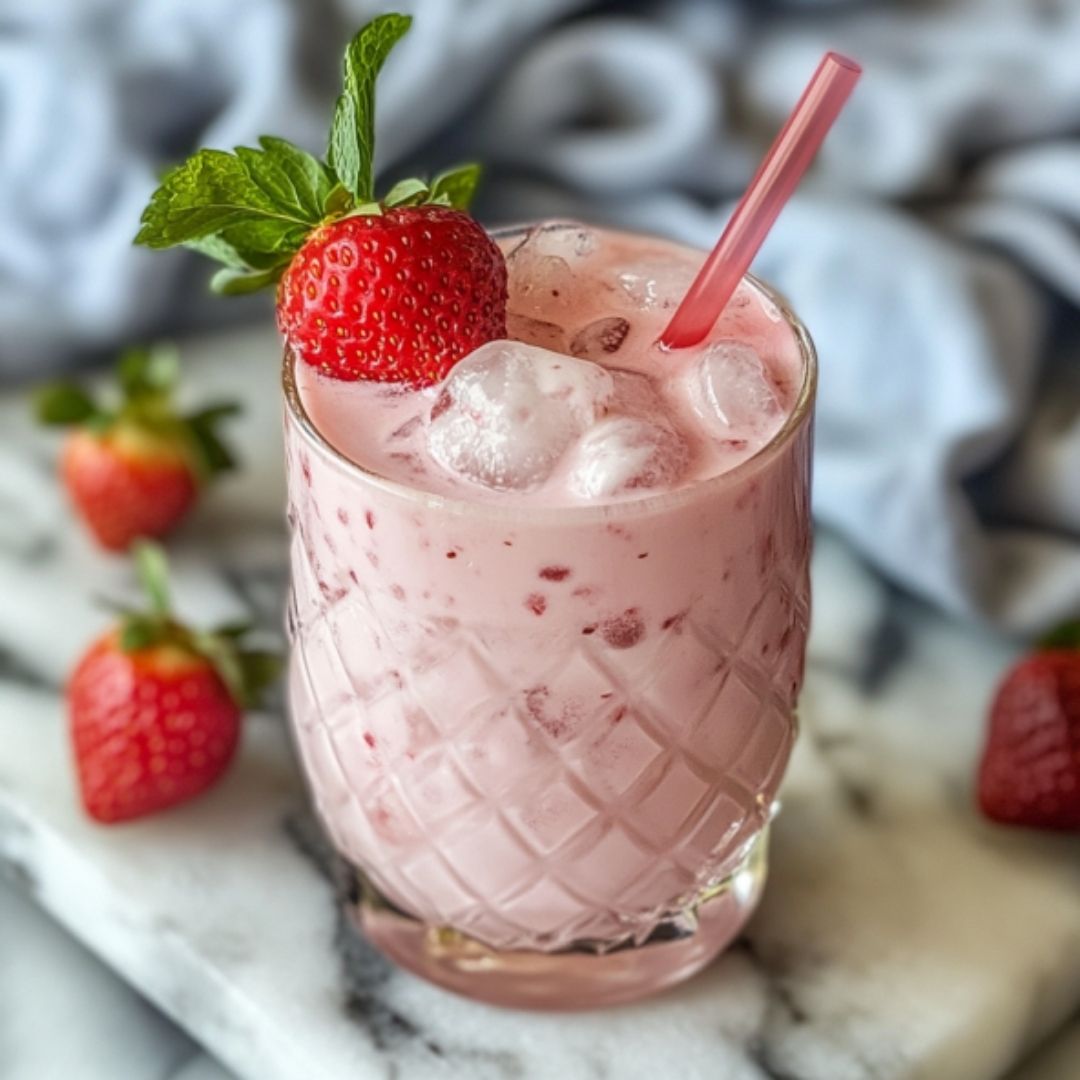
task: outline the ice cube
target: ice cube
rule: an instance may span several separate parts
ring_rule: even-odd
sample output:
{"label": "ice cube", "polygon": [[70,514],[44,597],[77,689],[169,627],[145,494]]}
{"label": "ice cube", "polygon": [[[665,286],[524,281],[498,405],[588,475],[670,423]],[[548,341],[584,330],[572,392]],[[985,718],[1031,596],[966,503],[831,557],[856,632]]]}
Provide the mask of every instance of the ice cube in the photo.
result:
{"label": "ice cube", "polygon": [[546,255],[533,250],[525,250],[508,263],[509,274],[508,291],[508,309],[520,314],[541,319],[546,315],[568,307],[576,285],[576,278],[567,261],[559,256]]}
{"label": "ice cube", "polygon": [[557,222],[534,227],[507,256],[509,279],[509,309],[523,315],[542,318],[548,313],[568,306],[578,282],[575,268],[597,248],[596,234],[578,224]]}
{"label": "ice cube", "polygon": [[553,221],[536,226],[529,230],[520,244],[510,252],[508,259],[512,260],[524,248],[546,255],[561,257],[571,265],[580,259],[586,258],[595,252],[599,245],[598,236],[590,229],[581,223],[566,221]]}
{"label": "ice cube", "polygon": [[569,480],[570,488],[582,498],[595,499],[637,490],[660,490],[672,487],[685,471],[689,460],[689,452],[685,442],[673,428],[638,417],[610,416],[594,425],[582,438],[575,449]]}
{"label": "ice cube", "polygon": [[598,365],[517,342],[495,341],[481,347],[454,367],[442,387],[425,426],[430,454],[446,470],[495,490],[526,490],[544,482],[569,446],[603,414],[614,393],[612,377]]}
{"label": "ice cube", "polygon": [[555,323],[507,311],[507,333],[509,338],[556,352],[565,352],[566,332],[563,327]]}
{"label": "ice cube", "polygon": [[691,260],[656,254],[622,267],[616,273],[616,283],[626,298],[639,310],[673,310],[681,301],[695,277],[699,267]]}
{"label": "ice cube", "polygon": [[596,361],[606,360],[619,351],[631,329],[629,321],[622,317],[612,316],[595,320],[579,330],[571,340],[569,350],[572,355]]}
{"label": "ice cube", "polygon": [[761,431],[773,425],[782,414],[782,408],[775,385],[761,356],[749,344],[733,339],[722,339],[707,346],[700,359],[690,373],[691,391],[695,406],[700,415],[722,427],[725,431],[736,430]]}

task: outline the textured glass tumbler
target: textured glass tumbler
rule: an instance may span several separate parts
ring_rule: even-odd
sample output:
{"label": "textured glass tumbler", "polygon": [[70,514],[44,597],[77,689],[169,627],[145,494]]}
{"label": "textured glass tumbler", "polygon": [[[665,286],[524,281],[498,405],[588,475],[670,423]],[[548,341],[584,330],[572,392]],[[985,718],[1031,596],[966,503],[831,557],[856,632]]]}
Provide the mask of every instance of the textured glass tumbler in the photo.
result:
{"label": "textured glass tumbler", "polygon": [[803,328],[769,292],[790,323],[804,357],[804,378],[793,413],[768,446],[732,471],[687,488],[626,503],[554,509],[447,500],[374,475],[347,460],[325,442],[302,408],[287,355],[284,376],[292,576],[290,694],[294,734],[317,811],[335,847],[355,870],[358,887],[353,917],[372,942],[404,968],[463,994],[505,1005],[567,1010],[633,999],[689,977],[728,945],[752,913],[764,884],[767,826],[793,742],[808,620],[809,470],[816,369],[813,349]]}

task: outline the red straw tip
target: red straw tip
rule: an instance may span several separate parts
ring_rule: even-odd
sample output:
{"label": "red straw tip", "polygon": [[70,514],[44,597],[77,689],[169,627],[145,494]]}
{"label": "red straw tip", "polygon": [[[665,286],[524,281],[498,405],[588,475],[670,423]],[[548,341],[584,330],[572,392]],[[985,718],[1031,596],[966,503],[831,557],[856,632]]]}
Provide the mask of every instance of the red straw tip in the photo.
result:
{"label": "red straw tip", "polygon": [[859,63],[852,59],[834,51],[829,51],[824,58],[828,62],[832,62],[857,75],[861,74],[863,69]]}
{"label": "red straw tip", "polygon": [[862,71],[858,63],[840,54],[831,51],[824,56],[800,100],[773,143],[714,248],[706,260],[660,339],[667,348],[687,348],[704,340],[722,312],[783,207],[791,195],[848,98]]}

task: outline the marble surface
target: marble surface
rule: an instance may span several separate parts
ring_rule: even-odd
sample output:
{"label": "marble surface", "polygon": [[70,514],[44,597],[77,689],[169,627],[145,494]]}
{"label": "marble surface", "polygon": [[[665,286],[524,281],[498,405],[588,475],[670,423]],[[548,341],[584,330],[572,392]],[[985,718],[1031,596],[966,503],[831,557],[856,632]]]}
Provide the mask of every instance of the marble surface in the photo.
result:
{"label": "marble surface", "polygon": [[[506,1078],[575,1080],[669,1076],[739,1080],[985,1080],[1001,1076],[1080,1008],[1080,841],[994,829],[972,812],[970,782],[987,694],[1012,648],[989,634],[954,625],[890,592],[833,538],[822,537],[815,558],[815,612],[801,739],[783,795],[765,901],[744,940],[694,982],[653,1002],[594,1014],[552,1017],[500,1011],[462,1001],[392,969],[342,926],[278,710],[251,717],[237,767],[208,798],[157,819],[107,830],[82,818],[74,795],[59,692],[64,673],[103,620],[92,594],[131,595],[126,562],[98,554],[70,524],[51,478],[52,440],[31,430],[21,397],[0,397],[0,864],[16,888],[0,890],[0,1076],[69,1076],[65,1062],[80,1061],[79,1077],[259,1078]],[[249,612],[274,632],[285,578],[275,341],[268,333],[235,335],[187,350],[197,392],[236,390],[251,404],[238,432],[247,468],[216,491],[174,544],[177,594],[182,610],[204,621]],[[1060,1080],[1080,1074],[1080,1024],[1012,1075],[1018,1080]],[[123,983],[50,925],[19,894],[36,901],[121,977]],[[78,1017],[56,1034],[56,1010]]]}

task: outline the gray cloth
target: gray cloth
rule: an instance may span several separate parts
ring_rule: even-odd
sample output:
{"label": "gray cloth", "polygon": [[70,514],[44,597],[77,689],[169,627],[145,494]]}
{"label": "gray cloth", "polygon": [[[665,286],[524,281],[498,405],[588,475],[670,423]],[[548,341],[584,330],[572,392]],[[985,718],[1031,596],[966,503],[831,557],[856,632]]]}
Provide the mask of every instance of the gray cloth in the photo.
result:
{"label": "gray cloth", "polygon": [[[956,613],[1026,633],[1080,609],[1080,394],[1076,375],[1080,336],[1067,334],[1080,302],[1080,64],[1080,4],[1074,0],[956,0],[936,3],[747,5],[719,0],[678,0],[637,6],[632,18],[610,3],[579,20],[556,21],[589,5],[582,0],[415,0],[397,5],[418,18],[380,83],[380,162],[389,167],[426,145],[432,164],[476,152],[494,168],[481,210],[495,221],[559,212],[615,221],[710,245],[754,163],[826,46],[839,47],[863,60],[867,73],[806,186],[779,222],[755,268],[787,293],[812,330],[822,356],[815,508],[893,579]],[[0,309],[5,341],[0,370],[22,370],[65,359],[72,345],[108,345],[187,313],[193,283],[185,257],[134,252],[128,244],[140,208],[163,161],[201,143],[225,146],[274,130],[319,149],[339,46],[347,30],[384,6],[357,0],[155,0],[44,0],[31,6],[9,0],[0,63],[6,109],[1,122]]]}

